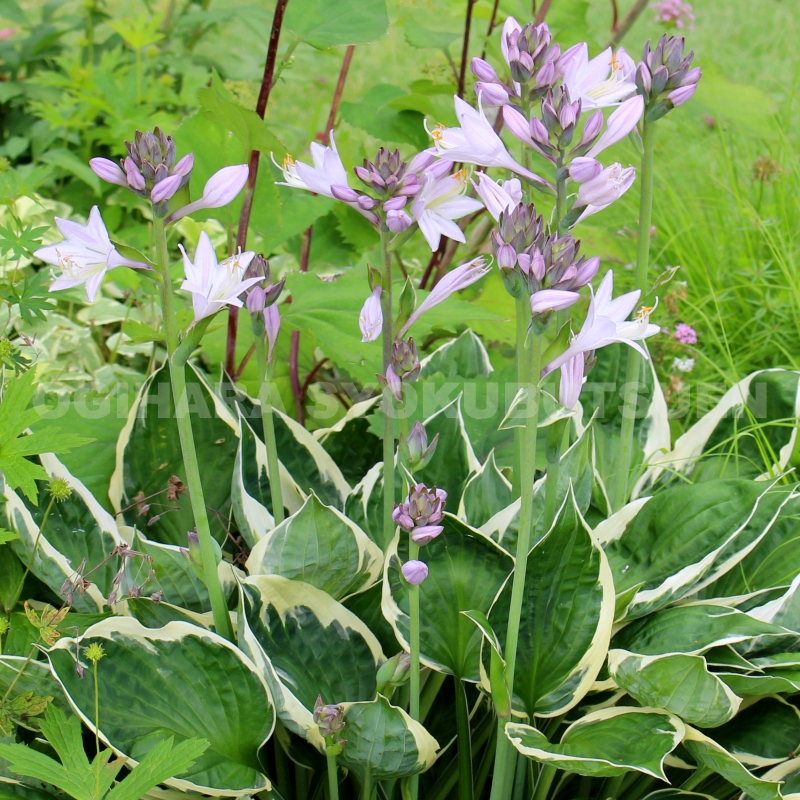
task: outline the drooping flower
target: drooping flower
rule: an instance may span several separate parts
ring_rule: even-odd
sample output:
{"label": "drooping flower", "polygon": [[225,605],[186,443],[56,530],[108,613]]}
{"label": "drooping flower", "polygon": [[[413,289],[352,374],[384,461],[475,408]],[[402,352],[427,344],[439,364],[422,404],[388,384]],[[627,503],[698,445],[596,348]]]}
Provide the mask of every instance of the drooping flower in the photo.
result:
{"label": "drooping flower", "polygon": [[609,47],[593,59],[589,59],[588,44],[582,43],[564,52],[559,60],[557,70],[563,74],[563,81],[573,101],[580,99],[583,110],[606,107],[618,104],[636,91],[636,86],[634,82],[635,64],[622,47],[615,54]]}
{"label": "drooping flower", "polygon": [[173,222],[189,214],[199,210],[222,207],[232,202],[245,186],[249,173],[249,165],[241,164],[222,168],[211,176],[205,184],[201,198],[182,207],[168,216],[167,223]]}
{"label": "drooping flower", "polygon": [[515,161],[507,151],[504,144],[485,115],[479,99],[479,109],[475,109],[455,95],[455,111],[461,127],[448,128],[438,125],[430,132],[440,157],[449,161],[477,165],[485,167],[499,167],[507,169],[541,187],[552,188],[548,182]]}
{"label": "drooping flower", "polygon": [[649,322],[649,314],[652,309],[642,309],[634,320],[627,319],[637,303],[641,294],[639,289],[612,299],[613,287],[613,273],[610,269],[600,284],[596,294],[592,295],[586,319],[580,332],[572,340],[568,348],[559,356],[548,364],[543,371],[545,375],[571,360],[580,353],[589,353],[613,343],[623,343],[635,348],[643,357],[648,358],[647,351],[637,342],[659,332],[660,327]]}
{"label": "drooping flower", "polygon": [[583,210],[576,223],[602,210],[617,200],[630,188],[635,179],[635,167],[623,168],[618,162],[604,169],[597,175],[581,185],[576,198],[574,208]]}
{"label": "drooping flower", "polygon": [[447,299],[450,295],[467,287],[487,274],[491,270],[486,265],[486,259],[481,256],[452,270],[441,279],[419,306],[411,315],[397,335],[401,339],[420,316],[431,308]]}
{"label": "drooping flower", "polygon": [[484,207],[480,201],[464,195],[467,184],[467,176],[465,170],[460,170],[454,174],[439,177],[433,172],[428,172],[422,190],[414,197],[411,207],[411,215],[418,225],[432,251],[437,251],[442,235],[460,242],[466,242],[463,230],[453,221]]}
{"label": "drooping flower", "polygon": [[98,207],[94,206],[90,212],[88,222],[85,226],[56,216],[55,221],[65,240],[40,248],[33,254],[46,263],[61,268],[62,274],[54,280],[49,290],[54,291],[72,288],[81,284],[85,284],[88,301],[93,302],[107,270],[123,266],[145,269],[151,269],[148,264],[122,257],[112,244]]}
{"label": "drooping flower", "polygon": [[574,409],[579,399],[584,379],[585,361],[585,357],[584,353],[578,353],[561,366],[560,371],[559,394],[559,401],[561,405],[570,410]]}
{"label": "drooping flower", "polygon": [[678,323],[676,326],[674,337],[677,341],[683,344],[696,344],[698,340],[697,331],[689,325],[684,323]]}
{"label": "drooping flower", "polygon": [[290,154],[286,156],[282,165],[278,165],[273,156],[273,162],[282,170],[285,181],[278,184],[304,189],[333,198],[332,185],[348,186],[347,174],[336,147],[333,130],[330,130],[330,147],[312,141],[310,147],[313,166],[294,160]]}
{"label": "drooping flower", "polygon": [[255,253],[251,251],[243,252],[219,262],[208,235],[203,231],[200,235],[193,263],[189,258],[182,245],[178,245],[182,253],[186,278],[180,288],[191,293],[194,312],[194,324],[204,318],[212,315],[227,305],[242,307],[243,303],[239,296],[249,288],[260,281],[260,277],[244,278],[244,274]]}
{"label": "drooping flower", "polygon": [[371,342],[376,340],[381,333],[383,322],[381,303],[382,287],[376,286],[371,294],[365,302],[360,313],[359,320],[359,325],[362,335],[362,342]]}
{"label": "drooping flower", "polygon": [[515,178],[504,181],[495,181],[482,171],[476,173],[478,180],[477,184],[473,179],[472,183],[487,209],[495,221],[499,221],[500,213],[504,211],[510,212],[521,203],[523,195],[521,184],[519,180]]}

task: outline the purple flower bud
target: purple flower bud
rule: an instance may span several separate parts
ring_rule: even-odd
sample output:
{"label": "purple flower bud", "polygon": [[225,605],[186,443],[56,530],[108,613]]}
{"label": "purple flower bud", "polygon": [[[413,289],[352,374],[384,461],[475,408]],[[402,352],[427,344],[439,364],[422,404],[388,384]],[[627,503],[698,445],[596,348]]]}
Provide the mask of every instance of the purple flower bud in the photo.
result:
{"label": "purple flower bud", "polygon": [[384,388],[388,388],[394,398],[398,401],[403,401],[402,386],[402,379],[396,373],[390,364],[386,371],[386,376],[378,374],[376,376],[380,385]]}
{"label": "purple flower bud", "polygon": [[414,586],[420,585],[428,576],[428,567],[424,562],[417,560],[411,560],[404,563],[401,568],[401,572],[408,583]]}
{"label": "purple flower bud", "polygon": [[193,154],[188,154],[181,158],[175,165],[172,171],[172,174],[176,174],[182,177],[186,177],[192,172],[194,163],[194,158]]}
{"label": "purple flower bud", "polygon": [[414,528],[414,522],[413,520],[404,509],[406,504],[395,505],[392,515],[393,521],[398,525],[409,531]]}
{"label": "purple flower bud", "polygon": [[542,89],[550,85],[554,82],[555,76],[555,64],[552,62],[547,62],[540,70],[536,78],[536,89]]}
{"label": "purple flower bud", "polygon": [[386,224],[390,231],[394,233],[400,233],[408,229],[414,221],[405,210],[389,210],[386,216]]}
{"label": "purple flower bud", "polygon": [[536,279],[540,281],[544,278],[546,270],[546,266],[544,258],[539,250],[537,249],[532,254],[530,262],[530,270]]}
{"label": "purple flower bud", "polygon": [[[530,124],[530,130],[532,139],[537,142],[543,145],[549,145],[549,134],[546,127],[544,125],[537,117],[533,117]],[[602,120],[602,112],[599,112]]]}
{"label": "purple flower bud", "polygon": [[443,526],[437,525],[428,525],[417,527],[410,531],[410,537],[412,541],[419,546],[425,545],[443,532]]}
{"label": "purple flower bud", "polygon": [[407,174],[418,174],[425,170],[432,165],[435,160],[435,152],[431,152],[431,150],[424,150],[416,155],[408,165]]}
{"label": "purple flower bud", "polygon": [[248,292],[246,300],[246,307],[251,314],[255,314],[263,312],[266,304],[266,291],[260,286],[255,284]]}
{"label": "purple flower bud", "polygon": [[684,76],[681,81],[681,86],[685,86],[698,83],[702,75],[702,72],[699,66],[688,71]]}
{"label": "purple flower bud", "polygon": [[582,388],[584,373],[584,353],[580,352],[561,366],[560,374],[559,395],[559,401],[561,405],[568,409],[573,409],[578,402]]}
{"label": "purple flower bud", "polygon": [[504,244],[498,248],[496,255],[498,266],[502,269],[513,269],[517,262],[517,254],[512,245]]}
{"label": "purple flower bud", "polygon": [[652,78],[652,93],[656,95],[660,94],[665,89],[669,76],[669,70],[663,65],[657,68],[653,73]]}
{"label": "purple flower bud", "polygon": [[371,174],[369,170],[362,166],[354,166],[354,171],[358,178],[363,182],[369,184],[371,180]]}
{"label": "purple flower bud", "polygon": [[604,116],[602,110],[597,110],[588,118],[584,126],[583,133],[579,145],[586,145],[591,143],[598,135],[604,123]]}
{"label": "purple flower bud", "polygon": [[124,162],[124,168],[126,173],[128,186],[135,191],[143,191],[146,185],[145,180],[139,169],[131,158],[127,157]]}
{"label": "purple flower bud", "polygon": [[394,197],[384,202],[383,207],[384,211],[388,212],[391,211],[398,211],[404,208],[407,202],[407,198],[403,196],[397,196],[399,197]]}
{"label": "purple flower bud", "polygon": [[637,67],[635,78],[635,82],[640,93],[649,96],[652,90],[652,80],[649,67],[645,63],[641,62]]}
{"label": "purple flower bud", "polygon": [[183,178],[182,176],[177,174],[165,178],[154,186],[151,192],[151,202],[155,204],[169,200],[180,188]]}
{"label": "purple flower bud", "polygon": [[499,82],[499,78],[493,67],[483,59],[475,57],[471,60],[471,70],[477,79],[480,81],[491,83],[495,83]]}
{"label": "purple flower bud", "polygon": [[357,202],[360,197],[359,193],[349,187],[341,185],[331,185],[331,193],[334,197],[334,198],[344,202],[351,203]]}
{"label": "purple flower bud", "polygon": [[598,272],[600,264],[600,257],[592,257],[579,266],[573,284],[575,288],[579,288],[588,284]]}
{"label": "purple flower bud", "polygon": [[474,85],[475,91],[483,106],[492,108],[504,106],[509,102],[509,95],[507,90],[502,86],[494,83],[476,82]]}
{"label": "purple flower bud", "polygon": [[377,200],[366,195],[359,195],[357,202],[359,208],[366,211],[370,211],[375,208],[378,204]]}
{"label": "purple flower bud", "polygon": [[569,169],[569,176],[578,183],[583,183],[594,178],[602,172],[603,167],[598,161],[593,158],[585,157],[579,157],[574,159]]}
{"label": "purple flower bud", "polygon": [[569,307],[579,299],[580,295],[576,292],[553,289],[545,289],[533,294],[530,299],[531,303],[531,309],[533,314],[540,314],[552,311],[558,311],[563,310]]}
{"label": "purple flower bud", "polygon": [[271,361],[274,347],[277,341],[281,325],[281,319],[277,303],[267,306],[264,310],[264,314],[266,333],[269,345],[268,356],[268,360]]}
{"label": "purple flower bud", "polygon": [[560,110],[559,119],[562,128],[566,129],[575,125],[577,116],[575,108],[571,104],[567,104]]}
{"label": "purple flower bud", "polygon": [[[533,123],[529,123],[521,113],[511,106],[507,106],[503,112],[503,119],[506,126],[517,139],[524,143],[531,143],[531,132]],[[548,138],[545,133],[545,142]]]}
{"label": "purple flower bud", "polygon": [[697,88],[697,83],[680,87],[669,93],[668,98],[674,107],[677,107],[688,101],[693,95]]}
{"label": "purple flower bud", "polygon": [[244,187],[249,175],[249,166],[244,164],[222,168],[209,178],[204,187],[202,197],[198,200],[184,206],[171,214],[167,219],[168,223],[173,222],[197,210],[222,207],[232,202]]}
{"label": "purple flower bud", "polygon": [[128,182],[124,171],[114,162],[108,159],[102,158],[91,158],[89,164],[94,173],[104,181],[117,185],[128,187]]}

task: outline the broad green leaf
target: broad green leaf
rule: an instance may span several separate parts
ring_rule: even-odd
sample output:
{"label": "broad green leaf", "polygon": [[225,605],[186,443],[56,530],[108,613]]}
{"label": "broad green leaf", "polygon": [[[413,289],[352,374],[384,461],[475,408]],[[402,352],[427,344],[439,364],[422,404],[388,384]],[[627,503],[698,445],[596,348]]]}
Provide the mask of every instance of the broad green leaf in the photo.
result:
{"label": "broad green leaf", "polygon": [[480,527],[512,503],[512,489],[511,484],[499,470],[492,450],[488,458],[478,471],[472,474],[464,487],[459,506],[458,515],[474,527]]}
{"label": "broad green leaf", "polygon": [[434,374],[439,373],[447,377],[475,378],[479,376],[487,376],[493,372],[488,353],[482,341],[469,327],[460,336],[450,340],[427,356],[421,362],[420,380],[426,378]]}
{"label": "broad green leaf", "polygon": [[[379,462],[372,467],[364,477],[354,488],[345,503],[345,512],[348,518],[352,520],[384,551],[389,547],[391,540],[386,541],[383,519],[383,463]],[[396,501],[401,501],[402,484],[396,487]],[[395,483],[401,484],[400,480]]]}
{"label": "broad green leaf", "polygon": [[337,600],[366,589],[378,581],[381,573],[383,554],[358,526],[333,507],[323,504],[312,492],[301,508],[261,538],[254,547],[247,562],[249,575],[280,575],[289,579],[302,581],[326,592]]}
{"label": "broad green leaf", "polygon": [[[487,613],[512,569],[513,561],[505,551],[489,539],[451,515],[446,514],[442,523],[444,531],[426,545],[420,556],[428,563],[430,570],[428,577],[419,587],[421,615],[420,626],[421,662],[434,669],[474,683],[480,680],[479,664],[482,634],[461,612],[480,611]],[[404,648],[408,649],[410,630],[408,583],[402,578],[400,567],[408,558],[408,534],[399,528],[387,552],[383,582],[383,612]]]}
{"label": "broad green leaf", "polygon": [[[643,584],[628,608],[627,618],[640,617],[657,610],[702,587],[734,567],[767,534],[790,495],[784,490],[764,483],[734,479],[722,479],[695,484],[681,485],[663,490],[642,505],[636,500],[638,511],[623,530],[620,526],[609,535],[608,530],[614,527],[614,517],[608,520],[603,536],[617,591],[621,593],[638,584]],[[617,514],[631,518],[624,507]]]}
{"label": "broad green leaf", "polygon": [[47,164],[53,165],[80,180],[90,188],[95,196],[101,196],[101,185],[99,177],[93,172],[85,161],[74,152],[65,148],[53,148],[46,151],[40,155],[39,160]]}
{"label": "broad green leaf", "polygon": [[[800,797],[800,762],[796,759],[791,759],[773,767],[761,776],[766,781],[782,781],[781,792],[783,797],[787,800],[798,800]],[[743,796],[743,800],[755,800],[750,794],[746,793]]]}
{"label": "broad green leaf", "polygon": [[213,616],[211,612],[200,613],[189,611],[184,608],[165,601],[155,601],[149,598],[141,597],[127,600],[126,607],[130,614],[146,627],[151,628],[159,628],[170,622],[177,621],[187,622],[210,630],[214,628]]}
{"label": "broad green leaf", "polygon": [[406,19],[405,30],[405,40],[411,47],[420,48],[428,48],[446,50],[454,42],[463,36],[462,31],[451,31],[431,29],[427,20],[420,20],[419,14]]}
{"label": "broad green leaf", "polygon": [[363,592],[346,598],[342,604],[364,622],[369,629],[377,638],[384,653],[393,655],[400,651],[401,647],[397,640],[394,630],[383,616],[381,604],[382,600],[382,582]]}
{"label": "broad green leaf", "polygon": [[391,705],[385,697],[379,696],[371,702],[345,703],[346,744],[339,760],[342,765],[351,769],[362,779],[367,770],[374,781],[395,779],[425,771],[435,762],[439,747],[438,743],[421,724],[412,720],[401,708]]}
{"label": "broad green leaf", "polygon": [[389,23],[385,4],[385,0],[339,0],[333,5],[323,0],[294,0],[293,5],[287,9],[283,25],[296,34],[299,39],[317,49],[324,50],[336,46],[366,44],[379,38],[386,33]]}
{"label": "broad green leaf", "polygon": [[299,581],[292,581],[277,575],[258,575],[241,582],[241,603],[239,638],[242,648],[251,655],[272,691],[281,721],[290,729],[324,750],[324,743],[313,720],[313,711],[318,695],[327,704],[338,704],[348,701],[372,700],[375,695],[377,670],[385,659],[377,640],[362,621],[323,591]]}
{"label": "broad green leaf", "polygon": [[[112,587],[111,583],[114,573],[120,568],[119,559],[112,559],[100,567],[115,547],[123,543],[115,520],[98,502],[80,481],[69,473],[56,457],[48,454],[41,457],[45,475],[66,479],[73,491],[68,499],[53,504],[45,524],[44,514],[47,509],[43,504],[35,506],[6,487],[6,512],[10,522],[21,538],[10,545],[26,565],[35,553],[30,570],[58,596],[66,580],[75,578],[78,570],[85,572],[98,567],[84,593],[75,592],[74,605],[77,610],[89,612],[101,610]],[[40,536],[40,527],[45,525]]]}
{"label": "broad green leaf", "polygon": [[686,722],[706,728],[716,727],[730,720],[738,711],[741,701],[719,677],[709,671],[702,656],[675,654],[656,656],[641,656],[622,650],[611,650],[608,656],[609,672],[620,688],[625,690],[639,703],[664,709],[680,717]]}
{"label": "broad green leaf", "polygon": [[[564,713],[577,704],[590,689],[603,666],[610,639],[614,615],[614,585],[606,557],[575,505],[575,497],[572,491],[564,502],[551,529],[530,551],[523,597],[514,691],[515,699],[529,716],[553,717]],[[490,623],[502,638],[506,629],[512,583],[509,579],[489,615]]]}
{"label": "broad green leaf", "polygon": [[[117,444],[116,465],[108,494],[115,512],[120,513],[128,524],[140,523],[135,502],[136,493],[142,492],[145,497],[156,495],[149,503],[167,503],[165,491],[170,477],[176,475],[186,484],[186,477],[171,391],[169,369],[166,365],[160,369],[144,384],[132,406]],[[210,388],[195,368],[190,365],[186,367],[187,398],[206,505],[225,518],[230,506],[233,468],[238,442],[238,424],[230,410]],[[185,547],[187,532],[195,527],[188,493],[178,498],[179,509],[157,508],[161,518],[147,527],[148,539]],[[226,534],[214,513],[208,512],[212,533],[221,541]]]}
{"label": "broad green leaf", "polygon": [[[210,747],[189,770],[166,783],[182,790],[239,795],[251,794],[269,787],[256,753],[271,734],[275,719],[270,693],[255,665],[237,648],[218,635],[185,622],[172,622],[160,629],[148,629],[132,618],[110,618],[88,629],[80,641],[81,655],[93,642],[101,645],[106,653],[97,668],[101,723],[100,736],[117,752],[139,762],[166,736],[174,736],[177,743],[194,738],[207,739]],[[94,705],[94,681],[79,678],[75,671],[76,640],[63,638],[47,653],[53,670],[83,722],[93,731]],[[88,674],[92,665],[83,663]]]}
{"label": "broad green leaf", "polygon": [[800,714],[796,707],[776,697],[767,697],[743,709],[730,721],[714,730],[714,740],[742,763],[752,767],[770,766],[790,758],[800,748]]}
{"label": "broad green leaf", "polygon": [[582,775],[593,777],[614,777],[633,770],[667,781],[664,771],[664,758],[677,747],[684,735],[685,727],[679,718],[654,708],[614,707],[591,713],[569,726],[558,744],[552,743],[537,729],[528,725],[511,723],[506,725],[506,734],[519,752],[539,762]]}
{"label": "broad green leaf", "polygon": [[423,125],[423,115],[415,110],[398,110],[390,104],[408,93],[398,87],[385,83],[378,83],[370,88],[359,102],[346,101],[340,104],[340,113],[345,121],[363,130],[371,136],[392,143],[407,143],[424,150],[430,141]]}
{"label": "broad green leaf", "polygon": [[754,800],[781,800],[782,796],[777,782],[756,777],[742,765],[740,761],[721,746],[698,730],[687,726],[683,744],[698,764],[706,767],[719,774]]}
{"label": "broad green leaf", "polygon": [[795,694],[800,692],[800,670],[767,670],[762,674],[746,674],[727,672],[719,672],[715,673],[734,693],[742,697],[761,696],[780,693]]}
{"label": "broad green leaf", "polygon": [[710,648],[746,641],[762,636],[780,637],[785,634],[784,630],[733,608],[719,605],[688,604],[662,610],[634,621],[622,629],[612,640],[612,647],[643,655],[661,655],[671,653],[700,655]]}

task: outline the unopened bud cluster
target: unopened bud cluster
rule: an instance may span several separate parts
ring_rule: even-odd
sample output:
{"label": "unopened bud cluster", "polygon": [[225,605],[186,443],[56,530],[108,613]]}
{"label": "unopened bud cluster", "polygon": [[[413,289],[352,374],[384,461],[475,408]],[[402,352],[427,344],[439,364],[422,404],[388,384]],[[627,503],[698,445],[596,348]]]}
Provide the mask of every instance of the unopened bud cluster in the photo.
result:
{"label": "unopened bud cluster", "polygon": [[313,714],[313,719],[326,743],[326,750],[329,755],[339,755],[343,750],[347,740],[339,736],[346,726],[344,719],[344,710],[341,705],[323,704],[322,697],[318,696]]}
{"label": "unopened bud cluster", "polygon": [[264,309],[274,304],[280,296],[284,288],[285,278],[275,283],[271,283],[271,272],[268,260],[262,254],[256,254],[250,263],[244,275],[244,279],[261,278],[259,282],[254,284],[247,290],[245,304],[251,314],[263,314]]}
{"label": "unopened bud cluster", "polygon": [[412,427],[407,437],[401,435],[400,444],[400,452],[412,471],[423,468],[430,462],[435,452],[439,437],[438,432],[429,445],[426,428],[418,420]]}
{"label": "unopened bud cluster", "polygon": [[645,98],[647,122],[657,120],[674,108],[686,102],[693,96],[702,73],[699,67],[691,68],[694,55],[693,50],[684,56],[685,40],[681,37],[674,37],[664,34],[653,50],[649,42],[645,44],[642,61],[637,66],[635,78],[638,93]]}
{"label": "unopened bud cluster", "polygon": [[419,377],[420,363],[412,336],[407,338],[395,341],[392,346],[392,358],[385,375],[378,374],[376,376],[381,386],[388,389],[398,402],[403,400],[402,389],[403,382],[412,383]]}

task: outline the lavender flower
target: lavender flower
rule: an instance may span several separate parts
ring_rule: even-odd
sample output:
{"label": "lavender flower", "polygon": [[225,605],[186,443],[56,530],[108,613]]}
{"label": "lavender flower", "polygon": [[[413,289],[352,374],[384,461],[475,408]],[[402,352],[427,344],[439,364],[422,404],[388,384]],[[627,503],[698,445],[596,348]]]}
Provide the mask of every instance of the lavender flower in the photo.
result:
{"label": "lavender flower", "polygon": [[582,109],[602,108],[617,104],[634,93],[637,89],[634,82],[635,64],[622,47],[614,54],[609,47],[593,59],[589,60],[587,44],[582,43],[565,51],[557,63],[557,73],[563,75],[563,83],[572,99],[581,101]]}
{"label": "lavender flower", "polygon": [[680,0],[662,0],[654,4],[655,18],[655,22],[663,22],[675,27],[690,30],[694,29],[695,16],[691,5]]}
{"label": "lavender flower", "polygon": [[560,367],[559,398],[561,405],[570,410],[574,409],[578,402],[584,380],[585,362],[585,356],[582,352],[576,354]]}
{"label": "lavender flower", "polygon": [[515,178],[501,182],[495,181],[482,171],[476,172],[478,183],[473,180],[473,185],[488,211],[495,221],[498,221],[502,211],[510,212],[521,203],[523,194],[520,181]]}
{"label": "lavender flower", "polygon": [[653,49],[648,41],[645,46],[642,60],[636,68],[635,78],[638,93],[644,97],[646,110],[645,119],[649,121],[656,121],[674,108],[686,102],[694,93],[697,84],[702,74],[700,69],[691,67],[694,55],[691,51],[684,57],[685,40],[679,37],[670,37],[664,34]]}
{"label": "lavender flower", "polygon": [[291,155],[287,154],[282,165],[278,165],[273,156],[273,162],[282,170],[285,181],[278,184],[303,189],[332,198],[336,197],[331,190],[332,185],[348,186],[347,173],[340,158],[336,147],[333,130],[330,130],[330,147],[314,142],[310,145],[313,166],[295,160]]}
{"label": "lavender flower", "polygon": [[380,385],[384,388],[388,388],[394,398],[399,402],[403,401],[402,385],[403,385],[401,377],[395,372],[393,366],[390,364],[387,369],[385,375],[377,374],[376,376]]}
{"label": "lavender flower", "polygon": [[625,138],[637,125],[644,111],[644,99],[637,95],[626,100],[609,116],[604,132],[587,153],[588,157],[595,157],[602,151]]}
{"label": "lavender flower", "polygon": [[635,167],[622,168],[621,164],[615,163],[604,169],[597,175],[581,185],[576,198],[574,206],[575,210],[583,209],[576,222],[579,222],[587,217],[600,211],[613,203],[627,191],[635,180]]}
{"label": "lavender flower", "polygon": [[167,223],[172,223],[185,216],[200,210],[226,206],[235,199],[245,186],[249,173],[249,165],[241,164],[222,168],[212,175],[205,184],[201,198],[182,207],[168,216]]}
{"label": "lavender flower", "polygon": [[264,310],[265,328],[268,344],[268,360],[271,361],[274,348],[280,331],[281,321],[279,310],[277,304],[268,305]]}
{"label": "lavender flower", "polygon": [[407,582],[413,586],[418,586],[428,577],[429,571],[427,566],[424,562],[417,560],[410,560],[401,565],[401,571]]}
{"label": "lavender flower", "polygon": [[105,275],[108,270],[123,266],[142,269],[152,269],[148,264],[122,257],[112,244],[98,207],[94,206],[90,212],[88,222],[85,226],[56,216],[55,221],[65,240],[37,249],[33,255],[46,263],[61,267],[62,275],[55,279],[51,285],[49,291],[57,291],[85,284],[87,298],[89,302],[93,302]]}
{"label": "lavender flower", "polygon": [[375,341],[381,333],[383,322],[381,303],[382,287],[377,285],[373,290],[372,294],[368,297],[363,306],[359,318],[359,325],[362,335],[362,342],[368,342]]}

